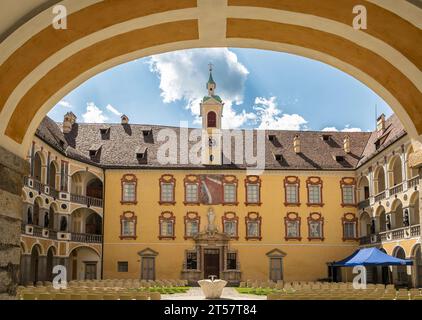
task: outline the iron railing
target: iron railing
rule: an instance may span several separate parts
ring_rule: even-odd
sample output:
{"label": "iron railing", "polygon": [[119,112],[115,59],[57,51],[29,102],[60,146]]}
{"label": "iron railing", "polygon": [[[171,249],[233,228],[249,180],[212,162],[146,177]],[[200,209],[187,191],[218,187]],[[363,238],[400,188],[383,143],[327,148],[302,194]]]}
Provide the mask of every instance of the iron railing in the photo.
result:
{"label": "iron railing", "polygon": [[415,176],[417,177],[414,177],[409,180],[408,181],[408,189],[413,188],[419,185],[420,181],[420,177],[419,176]]}
{"label": "iron railing", "polygon": [[103,199],[91,197],[86,196],[82,195],[71,194],[70,196],[71,202],[73,202],[86,205],[89,207],[93,206],[102,208],[103,206]]}
{"label": "iron railing", "polygon": [[79,233],[71,233],[71,241],[77,242],[92,243],[102,243],[102,235],[91,234]]}
{"label": "iron railing", "polygon": [[391,188],[390,189],[390,196],[393,195],[397,194],[403,191],[403,183],[400,184],[395,186]]}
{"label": "iron railing", "polygon": [[378,202],[386,198],[386,194],[384,190],[383,192],[380,193],[375,196],[375,202]]}

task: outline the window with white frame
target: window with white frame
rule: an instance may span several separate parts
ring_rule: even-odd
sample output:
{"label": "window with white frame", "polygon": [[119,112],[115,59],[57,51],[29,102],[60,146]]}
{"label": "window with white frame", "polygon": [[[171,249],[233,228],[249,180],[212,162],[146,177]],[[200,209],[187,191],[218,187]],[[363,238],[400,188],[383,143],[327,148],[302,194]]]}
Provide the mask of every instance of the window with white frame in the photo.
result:
{"label": "window with white frame", "polygon": [[173,202],[174,200],[174,185],[173,183],[161,182],[161,202]]}
{"label": "window with white frame", "polygon": [[199,233],[199,220],[197,219],[188,219],[186,222],[186,231],[185,233],[186,237],[192,237]]}
{"label": "window with white frame", "polygon": [[224,203],[234,203],[237,201],[236,196],[236,184],[230,183],[232,184],[225,183],[224,186]]}
{"label": "window with white frame", "polygon": [[298,197],[298,185],[296,184],[286,184],[286,202],[291,204],[295,204],[299,202]]}
{"label": "window with white frame", "polygon": [[123,182],[123,192],[122,201],[125,202],[135,202],[136,200],[136,183],[134,182]]}
{"label": "window with white frame", "polygon": [[122,214],[120,218],[121,222],[121,233],[120,238],[123,239],[127,239],[129,238],[136,239],[136,227],[137,219],[134,213],[134,212],[127,211]]}
{"label": "window with white frame", "polygon": [[199,201],[198,192],[198,184],[196,183],[187,183],[185,184],[185,188],[186,196],[185,194],[186,202],[192,203],[196,203]]}
{"label": "window with white frame", "polygon": [[343,199],[343,204],[355,204],[355,197],[354,186],[348,185],[346,185],[342,187]]}
{"label": "window with white frame", "polygon": [[320,204],[321,202],[321,186],[319,185],[310,185],[308,186],[309,190],[309,203],[312,204]]}
{"label": "window with white frame", "polygon": [[247,184],[247,203],[259,203],[260,195],[260,189],[258,184]]}

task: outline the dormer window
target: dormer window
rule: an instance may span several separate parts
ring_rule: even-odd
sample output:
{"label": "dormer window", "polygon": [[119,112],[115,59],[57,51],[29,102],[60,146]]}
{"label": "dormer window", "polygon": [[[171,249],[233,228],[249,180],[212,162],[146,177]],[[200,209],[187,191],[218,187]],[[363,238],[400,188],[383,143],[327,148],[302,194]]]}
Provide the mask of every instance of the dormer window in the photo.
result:
{"label": "dormer window", "polygon": [[323,134],[321,137],[323,141],[329,141],[331,139],[331,135],[327,134]]}
{"label": "dormer window", "polygon": [[341,162],[345,161],[345,157],[341,155],[335,155],[334,158],[337,162]]}
{"label": "dormer window", "polygon": [[143,160],[147,159],[147,149],[148,148],[144,147],[139,149],[136,151],[136,158],[139,160]]}
{"label": "dormer window", "polygon": [[282,161],[283,158],[281,154],[273,154],[274,157],[276,161]]}
{"label": "dormer window", "polygon": [[272,142],[276,141],[276,136],[273,134],[269,134],[268,136],[268,140]]}
{"label": "dormer window", "polygon": [[91,147],[90,147],[88,151],[89,151],[89,155],[91,159],[94,158],[98,157],[99,151],[100,153],[101,146],[93,146]]}
{"label": "dormer window", "polygon": [[101,128],[100,130],[101,138],[102,140],[106,140],[110,139],[110,128]]}
{"label": "dormer window", "polygon": [[152,134],[152,129],[144,129],[143,131],[142,129],[142,133],[144,137],[146,137]]}

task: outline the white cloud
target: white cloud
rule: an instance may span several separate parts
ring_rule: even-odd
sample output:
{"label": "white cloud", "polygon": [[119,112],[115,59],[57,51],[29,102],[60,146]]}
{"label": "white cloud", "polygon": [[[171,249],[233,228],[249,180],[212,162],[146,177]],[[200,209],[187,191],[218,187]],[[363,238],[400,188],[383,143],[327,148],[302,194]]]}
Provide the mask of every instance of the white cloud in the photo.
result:
{"label": "white cloud", "polygon": [[83,119],[85,123],[103,123],[108,120],[108,117],[103,114],[103,110],[102,110],[96,106],[93,102],[88,102],[90,103],[87,103],[86,113],[82,114]]}
{"label": "white cloud", "polygon": [[215,67],[213,73],[213,77],[217,84],[216,93],[223,99],[224,104],[222,124],[223,128],[237,128],[256,117],[253,113],[249,113],[244,110],[239,111],[234,107],[243,103],[243,93],[248,72],[245,66],[238,61],[237,55],[226,48],[211,48],[209,49],[197,49],[178,51],[152,56],[148,61],[151,71],[159,76],[160,80],[161,97],[165,103],[169,103],[181,100],[187,101],[186,108],[190,110],[195,119],[195,123],[200,123],[200,102],[203,96],[207,95],[206,84],[208,77],[208,65],[211,61]]}
{"label": "white cloud", "polygon": [[320,131],[327,132],[338,132],[338,129],[335,127],[327,127],[323,129]]}
{"label": "white cloud", "polygon": [[72,106],[69,102],[65,100],[61,100],[58,104],[57,102],[57,105],[60,106],[67,108],[72,108]]}
{"label": "white cloud", "polygon": [[108,104],[106,107],[106,109],[117,116],[122,116],[122,113],[112,106],[113,105]]}
{"label": "white cloud", "polygon": [[346,132],[362,132],[362,129],[360,128],[354,127],[350,127],[350,125],[346,125],[342,130],[339,130],[335,127],[326,127],[322,129],[322,131],[327,132],[339,132],[337,131]]}
{"label": "white cloud", "polygon": [[258,129],[267,129],[290,130],[305,130],[308,128],[306,127],[307,121],[303,117],[297,114],[287,114],[283,113],[278,107],[275,96],[273,96],[268,99],[264,97],[256,97],[254,109],[257,113],[257,119],[260,123]]}

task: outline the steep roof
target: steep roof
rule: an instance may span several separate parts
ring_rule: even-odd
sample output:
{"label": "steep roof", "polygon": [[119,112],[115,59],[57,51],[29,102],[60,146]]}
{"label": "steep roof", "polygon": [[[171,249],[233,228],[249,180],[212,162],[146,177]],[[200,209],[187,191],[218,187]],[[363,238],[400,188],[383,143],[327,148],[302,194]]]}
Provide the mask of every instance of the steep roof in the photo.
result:
{"label": "steep roof", "polygon": [[[379,133],[375,131],[371,133],[367,144],[362,154],[362,157],[358,164],[360,166],[366,163],[372,158],[384,150],[389,146],[407,134],[405,130],[397,116],[394,114],[385,121],[385,129]],[[379,142],[379,147],[376,146],[376,142]]]}
{"label": "steep roof", "polygon": [[[248,167],[245,161],[239,165],[235,164],[234,143],[232,145],[232,152],[231,161],[226,164],[214,166],[198,164],[174,164],[161,164],[157,159],[158,149],[165,143],[157,140],[158,134],[161,129],[172,129],[179,138],[180,128],[156,125],[134,124],[74,124],[71,133],[63,134],[61,130],[61,125],[47,117],[42,121],[35,135],[60,152],[73,159],[106,168],[169,168],[179,169],[244,169]],[[379,138],[377,133],[355,132],[328,132],[272,130],[265,130],[265,170],[354,170],[401,137],[406,134],[397,117],[392,115],[386,122],[386,128],[381,138],[382,144],[380,148],[375,149],[375,141]],[[293,147],[293,140],[296,135],[300,137],[301,153],[295,153]],[[343,141],[346,136],[350,137],[351,153],[345,153],[343,149]],[[256,154],[256,148],[257,130],[254,130],[254,154]],[[237,130],[245,137],[246,132],[251,133],[251,130]],[[145,150],[145,157],[139,158],[140,150]],[[180,154],[187,151],[179,150],[179,158],[187,154]],[[192,146],[197,142],[189,142],[189,151]],[[328,140],[323,140],[322,135],[329,136]],[[194,129],[188,129],[190,133]]]}

